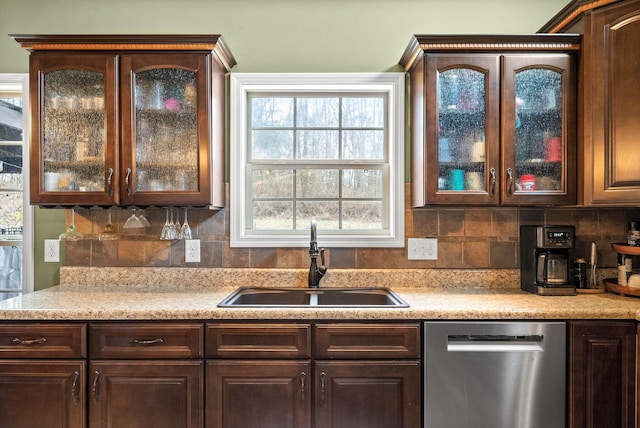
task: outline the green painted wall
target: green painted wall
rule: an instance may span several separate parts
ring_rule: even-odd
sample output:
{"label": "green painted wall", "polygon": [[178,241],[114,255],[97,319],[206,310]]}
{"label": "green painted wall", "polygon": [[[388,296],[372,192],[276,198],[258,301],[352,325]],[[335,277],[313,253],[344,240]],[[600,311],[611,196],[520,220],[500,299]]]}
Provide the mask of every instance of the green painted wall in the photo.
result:
{"label": "green painted wall", "polygon": [[[219,33],[224,36],[238,62],[235,72],[340,71],[382,71],[394,69],[411,35],[418,33],[532,33],[539,28],[566,4],[567,0],[231,0],[0,0],[0,33]],[[27,70],[27,56],[11,38],[0,36],[0,72],[19,72]]]}
{"label": "green painted wall", "polygon": [[[34,212],[35,233],[34,234],[34,253],[36,256],[34,263],[34,288],[37,290],[55,285],[59,282],[59,273],[60,265],[56,263],[44,263],[44,239],[56,239],[65,230],[65,210],[59,209],[40,209],[36,208]],[[63,247],[61,244],[61,251]]]}
{"label": "green painted wall", "polygon": [[[222,34],[239,64],[231,72],[355,72],[400,71],[397,63],[411,36],[417,34],[533,33],[560,10],[569,0],[215,0],[0,0],[0,72],[28,72],[28,53],[5,34],[69,34],[96,33],[119,34],[151,33],[160,34]],[[58,264],[43,263],[43,239],[56,237],[64,228],[64,214],[62,210],[36,210],[35,288],[40,289],[57,283],[59,276]]]}

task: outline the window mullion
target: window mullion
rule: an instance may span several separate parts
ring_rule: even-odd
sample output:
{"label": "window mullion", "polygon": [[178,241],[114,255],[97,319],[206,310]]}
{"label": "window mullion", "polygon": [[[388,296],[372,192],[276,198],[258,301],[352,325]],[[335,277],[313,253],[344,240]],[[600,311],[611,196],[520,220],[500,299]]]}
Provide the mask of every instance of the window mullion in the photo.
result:
{"label": "window mullion", "polygon": [[[297,164],[299,158],[298,149],[298,97],[293,97],[293,147],[292,151],[293,155],[293,164]],[[298,221],[297,214],[297,187],[298,167],[293,166],[292,200],[292,216],[293,230],[297,230],[297,225]]]}
{"label": "window mullion", "polygon": [[298,169],[294,167],[293,172],[293,180],[292,187],[293,185],[292,194],[292,207],[293,225],[293,229],[296,230],[298,221],[297,216],[297,203],[298,199],[297,192],[297,183]]}

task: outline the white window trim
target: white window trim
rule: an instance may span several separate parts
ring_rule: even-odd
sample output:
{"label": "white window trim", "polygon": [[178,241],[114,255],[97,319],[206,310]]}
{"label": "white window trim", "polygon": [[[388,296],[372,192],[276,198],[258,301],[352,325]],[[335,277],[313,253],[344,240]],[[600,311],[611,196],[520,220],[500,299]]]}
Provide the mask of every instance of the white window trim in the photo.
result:
{"label": "white window trim", "polygon": [[246,177],[244,166],[247,162],[247,93],[283,91],[292,92],[368,91],[383,91],[387,93],[389,104],[389,162],[392,172],[389,178],[389,229],[382,235],[379,230],[368,234],[350,234],[346,231],[322,233],[322,223],[318,224],[318,241],[321,246],[332,247],[404,247],[404,148],[405,144],[404,125],[404,87],[405,77],[403,73],[391,72],[387,73],[231,73],[230,83],[230,247],[305,247],[309,245],[308,231],[293,231],[289,233],[247,233],[246,220],[246,203],[245,199]]}
{"label": "white window trim", "polygon": [[23,286],[22,290],[23,294],[34,292],[34,210],[29,201],[30,176],[29,167],[30,122],[29,93],[29,77],[28,73],[0,73],[0,92],[22,92],[23,122],[23,184],[24,188],[23,199],[23,263],[22,270]]}

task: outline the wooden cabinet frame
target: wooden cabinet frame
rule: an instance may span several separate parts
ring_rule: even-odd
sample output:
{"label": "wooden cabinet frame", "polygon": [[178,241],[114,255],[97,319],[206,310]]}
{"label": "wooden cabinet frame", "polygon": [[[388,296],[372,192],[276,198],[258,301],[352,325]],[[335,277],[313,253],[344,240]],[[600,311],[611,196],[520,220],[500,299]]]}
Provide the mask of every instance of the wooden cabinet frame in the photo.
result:
{"label": "wooden cabinet frame", "polygon": [[579,196],[578,204],[586,206],[627,206],[640,204],[640,155],[637,136],[639,128],[637,117],[640,110],[637,101],[640,91],[637,84],[637,53],[640,48],[640,0],[573,0],[538,31],[550,33],[573,33],[582,34],[583,40],[579,71],[580,86],[578,96],[579,112],[578,127],[579,154],[578,158]]}
{"label": "wooden cabinet frame", "polygon": [[589,320],[589,321],[569,321],[569,359],[570,363],[569,376],[568,426],[572,428],[636,427],[636,361],[637,323],[632,321],[607,321]]}
{"label": "wooden cabinet frame", "polygon": [[[580,37],[573,35],[535,35],[529,36],[503,35],[471,36],[439,35],[416,35],[411,40],[399,62],[410,75],[410,110],[412,174],[412,206],[417,207],[432,204],[495,205],[573,205],[576,201],[576,179],[575,168],[576,152],[575,93],[577,89],[574,68],[575,57],[580,48]],[[515,165],[513,126],[514,103],[513,80],[509,74],[520,67],[542,67],[560,72],[563,80],[562,139],[565,150],[563,160],[563,191],[513,192],[513,181],[508,172]],[[485,74],[485,146],[484,185],[482,190],[458,191],[439,190],[438,144],[439,110],[437,95],[437,76],[439,72],[456,67],[471,69]],[[563,55],[565,59],[558,61],[558,55]]]}
{"label": "wooden cabinet frame", "polygon": [[[138,205],[183,205],[223,207],[225,202],[225,158],[224,154],[225,128],[225,75],[236,63],[221,35],[11,35],[14,39],[30,52],[30,102],[32,107],[30,152],[31,164],[31,204],[50,206]],[[195,165],[198,175],[197,190],[154,190],[135,192],[135,146],[134,106],[131,97],[133,72],[148,66],[178,68],[192,71],[196,74],[197,153]],[[84,191],[72,188],[62,191],[45,191],[43,136],[43,76],[47,71],[73,69],[97,71],[105,75],[104,126],[105,141],[104,164],[104,191]]]}

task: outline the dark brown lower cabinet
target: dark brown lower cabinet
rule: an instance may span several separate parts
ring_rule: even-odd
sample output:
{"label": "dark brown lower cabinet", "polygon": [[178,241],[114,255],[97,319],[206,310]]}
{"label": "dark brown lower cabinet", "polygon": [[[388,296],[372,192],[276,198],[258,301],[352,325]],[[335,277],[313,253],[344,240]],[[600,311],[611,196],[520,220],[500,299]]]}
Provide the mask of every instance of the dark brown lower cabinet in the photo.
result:
{"label": "dark brown lower cabinet", "polygon": [[279,323],[222,322],[207,324],[206,409],[206,428],[421,428],[420,324],[416,323],[368,323],[360,322],[320,323]]}
{"label": "dark brown lower cabinet", "polygon": [[315,408],[315,428],[420,428],[420,367],[418,362],[378,361],[316,361]]}
{"label": "dark brown lower cabinet", "polygon": [[236,428],[240,427],[263,428],[307,428],[311,426],[311,389],[311,367],[309,361],[262,361],[237,360],[233,361],[211,361],[207,363],[206,424],[207,428]]}
{"label": "dark brown lower cabinet", "polygon": [[204,374],[202,361],[144,361],[134,360],[110,361],[91,361],[89,368],[90,375],[89,396],[90,403],[89,416],[89,428],[113,427],[140,428],[201,428],[203,424],[203,380]]}
{"label": "dark brown lower cabinet", "polygon": [[569,345],[570,361],[569,386],[569,428],[631,428],[636,426],[636,336],[637,332],[636,321],[576,321],[570,323]]}
{"label": "dark brown lower cabinet", "polygon": [[119,323],[115,322],[103,323],[98,322],[89,324],[89,371],[88,376],[89,428],[202,428],[204,421],[204,377],[203,341],[204,324],[196,322],[178,322],[164,323],[142,322]]}
{"label": "dark brown lower cabinet", "polygon": [[85,424],[85,361],[36,361],[2,360],[0,364],[0,426],[8,428],[83,428]]}
{"label": "dark brown lower cabinet", "polygon": [[17,323],[3,322],[0,326],[0,428],[84,428],[86,424],[86,325],[82,323],[41,323],[37,322]]}

